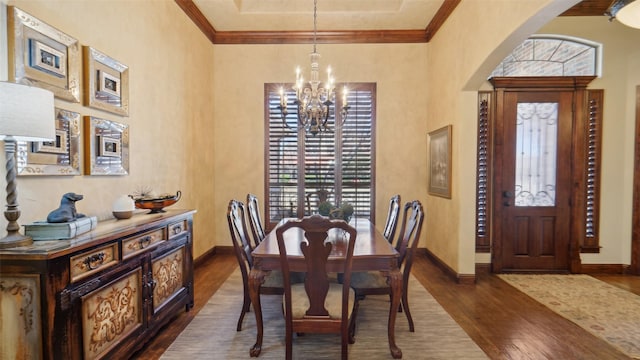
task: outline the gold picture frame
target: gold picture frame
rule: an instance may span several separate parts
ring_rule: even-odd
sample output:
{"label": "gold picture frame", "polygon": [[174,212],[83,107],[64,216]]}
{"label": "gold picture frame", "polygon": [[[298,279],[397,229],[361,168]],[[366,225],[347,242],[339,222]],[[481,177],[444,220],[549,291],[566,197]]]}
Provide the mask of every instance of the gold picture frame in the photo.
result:
{"label": "gold picture frame", "polygon": [[79,145],[80,123],[80,114],[75,112],[59,108],[55,108],[55,117],[56,137],[53,141],[45,142],[25,142],[21,141],[17,143],[16,159],[18,176],[51,175],[80,175]]}
{"label": "gold picture frame", "polygon": [[57,98],[76,103],[80,102],[80,70],[81,62],[80,45],[78,40],[51,26],[39,19],[13,6],[8,6],[8,39],[9,61],[9,79],[14,82],[43,88],[52,91]]}
{"label": "gold picture frame", "polygon": [[121,123],[91,116],[85,116],[84,131],[84,149],[85,155],[84,160],[84,173],[87,175],[127,175],[129,171],[129,125]]}
{"label": "gold picture frame", "polygon": [[128,67],[103,53],[89,46],[83,46],[84,60],[84,105],[116,114],[125,116],[129,116],[129,82]]}
{"label": "gold picture frame", "polygon": [[429,194],[446,198],[451,198],[451,179],[452,145],[451,141],[452,131],[452,125],[448,125],[428,133],[428,147],[429,151],[428,158],[428,190]]}

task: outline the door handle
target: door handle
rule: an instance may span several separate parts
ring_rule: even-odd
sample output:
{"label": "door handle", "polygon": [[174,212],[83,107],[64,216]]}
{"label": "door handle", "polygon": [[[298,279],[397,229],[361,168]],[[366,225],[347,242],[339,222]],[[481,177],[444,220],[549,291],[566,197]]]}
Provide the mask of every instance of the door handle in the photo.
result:
{"label": "door handle", "polygon": [[504,200],[503,203],[504,206],[506,207],[510,206],[510,202],[509,199],[513,197],[513,193],[509,191],[503,191],[502,195]]}

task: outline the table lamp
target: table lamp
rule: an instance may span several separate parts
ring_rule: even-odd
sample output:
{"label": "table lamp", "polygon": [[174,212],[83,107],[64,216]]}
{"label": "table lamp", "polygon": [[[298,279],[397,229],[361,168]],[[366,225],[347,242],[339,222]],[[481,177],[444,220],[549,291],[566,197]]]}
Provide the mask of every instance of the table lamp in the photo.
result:
{"label": "table lamp", "polygon": [[18,208],[15,159],[16,141],[50,141],[56,138],[55,125],[54,98],[52,91],[20,84],[5,82],[0,82],[0,140],[4,141],[6,161],[6,199],[7,205],[4,214],[8,222],[6,236],[0,239],[0,249],[28,245],[33,241],[30,237],[20,234],[20,227],[17,221],[20,216],[20,212]]}

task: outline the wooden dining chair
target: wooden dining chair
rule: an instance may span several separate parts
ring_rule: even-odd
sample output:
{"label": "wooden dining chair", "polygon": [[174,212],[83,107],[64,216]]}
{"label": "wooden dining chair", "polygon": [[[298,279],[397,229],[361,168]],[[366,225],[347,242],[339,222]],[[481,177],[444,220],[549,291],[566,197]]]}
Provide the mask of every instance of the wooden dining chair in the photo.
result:
{"label": "wooden dining chair", "polygon": [[265,237],[266,236],[263,225],[261,220],[259,207],[258,202],[258,198],[253,194],[249,193],[247,196],[247,210],[249,222],[250,229],[253,237],[255,246],[258,246]]}
{"label": "wooden dining chair", "polygon": [[388,213],[383,232],[383,236],[391,243],[393,242],[396,230],[400,210],[401,196],[397,194],[391,197],[389,206]]}
{"label": "wooden dining chair", "polygon": [[[245,314],[249,312],[251,304],[248,285],[249,273],[253,265],[253,261],[251,253],[253,249],[248,235],[245,217],[244,203],[236,200],[229,201],[227,216],[231,238],[235,254],[241,271],[243,282],[243,302],[242,309],[237,324],[237,331],[241,331],[243,321]],[[265,278],[264,282],[261,286],[260,293],[270,295],[282,295],[284,291],[281,271],[271,271]]]}
{"label": "wooden dining chair", "polygon": [[[291,220],[276,229],[283,279],[285,286],[284,294],[286,334],[286,360],[292,359],[292,349],[293,333],[340,333],[342,360],[348,359],[348,344],[353,342],[353,334],[355,323],[353,308],[355,304],[355,294],[350,285],[353,254],[357,230],[341,220],[331,220],[317,214],[303,219]],[[295,231],[296,228],[301,229],[305,237],[299,244],[306,263],[306,277],[304,283],[290,284],[290,272],[284,235],[288,231]],[[340,246],[339,252],[345,256],[344,266],[342,270],[344,275],[342,284],[330,280],[330,274],[327,267],[329,256],[334,246]],[[333,237],[327,242],[328,236]],[[334,241],[336,236],[340,238]]]}
{"label": "wooden dining chair", "polygon": [[[405,203],[402,224],[396,247],[399,254],[398,265],[402,272],[403,281],[402,286],[402,297],[400,310],[404,310],[406,316],[409,324],[410,331],[414,333],[414,323],[410,312],[408,300],[408,284],[414,255],[416,251],[420,236],[424,215],[422,204],[417,200]],[[355,272],[352,274],[351,285],[355,291],[356,297],[356,303],[354,309],[356,315],[359,308],[359,301],[363,299],[367,295],[387,295],[391,296],[391,289],[387,281],[387,277],[380,272],[371,271],[373,272]]]}

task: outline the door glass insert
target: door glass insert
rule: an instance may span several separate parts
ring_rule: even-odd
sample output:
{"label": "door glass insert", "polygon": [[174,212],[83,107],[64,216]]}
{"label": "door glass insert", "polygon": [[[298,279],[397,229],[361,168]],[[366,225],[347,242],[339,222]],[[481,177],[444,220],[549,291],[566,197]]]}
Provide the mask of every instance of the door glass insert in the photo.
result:
{"label": "door glass insert", "polygon": [[516,147],[515,186],[514,192],[515,198],[515,206],[555,206],[556,188],[557,132],[558,120],[558,103],[547,102],[549,103],[517,103]]}

